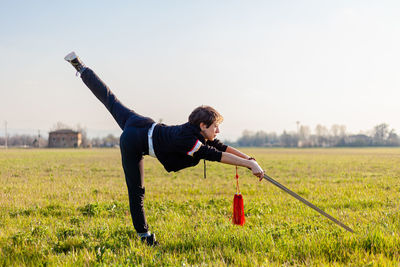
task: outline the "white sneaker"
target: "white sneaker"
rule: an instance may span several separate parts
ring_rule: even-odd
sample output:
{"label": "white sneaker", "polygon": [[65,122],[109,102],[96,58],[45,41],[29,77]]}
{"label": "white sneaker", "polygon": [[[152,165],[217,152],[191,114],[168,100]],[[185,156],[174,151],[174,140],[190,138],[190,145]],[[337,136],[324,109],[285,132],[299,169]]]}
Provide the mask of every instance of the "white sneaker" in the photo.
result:
{"label": "white sneaker", "polygon": [[69,62],[70,62],[75,59],[77,58],[77,56],[73,50],[72,52],[71,52],[64,57],[65,60]]}
{"label": "white sneaker", "polygon": [[64,58],[67,62],[71,63],[71,65],[78,71],[76,72],[82,73],[86,68],[86,67],[75,53],[74,51],[66,55]]}

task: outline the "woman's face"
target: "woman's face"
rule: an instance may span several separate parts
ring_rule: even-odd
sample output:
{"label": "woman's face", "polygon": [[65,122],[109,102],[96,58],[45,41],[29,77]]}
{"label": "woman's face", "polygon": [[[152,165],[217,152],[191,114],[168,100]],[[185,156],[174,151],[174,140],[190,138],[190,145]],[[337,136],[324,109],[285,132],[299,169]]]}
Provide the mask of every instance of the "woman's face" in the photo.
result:
{"label": "woman's face", "polygon": [[207,141],[208,140],[213,141],[217,135],[220,131],[219,130],[219,123],[215,122],[212,124],[207,128],[206,124],[204,123],[200,123],[201,133]]}

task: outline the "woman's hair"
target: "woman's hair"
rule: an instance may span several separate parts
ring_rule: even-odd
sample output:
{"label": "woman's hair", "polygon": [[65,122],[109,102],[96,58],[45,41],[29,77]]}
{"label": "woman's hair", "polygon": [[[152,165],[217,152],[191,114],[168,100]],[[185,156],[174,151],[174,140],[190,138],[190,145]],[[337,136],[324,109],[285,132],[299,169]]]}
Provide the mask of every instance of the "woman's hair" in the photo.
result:
{"label": "woman's hair", "polygon": [[222,115],[218,113],[215,109],[209,106],[202,105],[194,109],[190,115],[189,116],[189,122],[193,125],[200,126],[201,121],[202,122],[206,124],[207,128],[212,124],[215,122],[220,123],[224,120],[223,119]]}

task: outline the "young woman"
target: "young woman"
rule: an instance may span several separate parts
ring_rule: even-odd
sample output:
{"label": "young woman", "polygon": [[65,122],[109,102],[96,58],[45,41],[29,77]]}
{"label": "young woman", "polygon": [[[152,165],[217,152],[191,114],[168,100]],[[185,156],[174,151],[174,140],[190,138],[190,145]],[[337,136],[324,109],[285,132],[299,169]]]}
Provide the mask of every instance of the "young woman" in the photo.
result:
{"label": "young woman", "polygon": [[254,159],[234,148],[225,145],[215,138],[219,132],[219,124],[223,121],[223,117],[213,108],[208,106],[199,106],[190,114],[188,122],[182,125],[172,126],[156,123],[150,118],[142,116],[124,106],[115,96],[102,80],[89,68],[84,65],[74,52],[70,52],[65,58],[80,74],[83,81],[92,92],[107,108],[123,131],[120,140],[120,147],[124,172],[128,190],[130,210],[134,227],[142,241],[150,245],[156,245],[155,235],[149,232],[144,210],[143,202],[145,193],[144,180],[143,155],[149,155],[157,158],[168,172],[175,171],[197,165],[201,159],[246,167],[252,170],[253,174],[259,178],[263,177],[264,172]]}

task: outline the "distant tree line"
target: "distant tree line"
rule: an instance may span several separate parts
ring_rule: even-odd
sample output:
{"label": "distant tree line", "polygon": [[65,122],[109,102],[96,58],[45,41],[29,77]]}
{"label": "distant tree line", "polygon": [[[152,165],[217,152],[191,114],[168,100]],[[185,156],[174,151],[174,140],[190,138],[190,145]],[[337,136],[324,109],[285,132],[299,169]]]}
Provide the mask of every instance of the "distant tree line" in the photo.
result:
{"label": "distant tree line", "polygon": [[263,131],[253,132],[245,130],[240,138],[235,142],[224,142],[228,144],[245,147],[357,147],[380,146],[400,146],[400,139],[394,129],[390,129],[388,124],[384,123],[375,126],[370,132],[359,134],[347,134],[345,125],[332,125],[330,129],[322,125],[317,125],[314,132],[312,132],[309,126],[299,125],[297,132],[289,132],[285,131],[279,135],[275,133],[268,133]]}
{"label": "distant tree line", "polygon": [[[10,147],[42,147],[47,146],[47,139],[41,138],[38,137],[40,136],[31,135],[27,135],[25,134],[21,135],[15,134],[17,135],[8,136],[7,141],[7,146]],[[5,137],[0,137],[0,146],[5,146],[6,142]]]}
{"label": "distant tree line", "polygon": [[[8,147],[39,147],[43,148],[48,146],[48,139],[43,137],[39,137],[34,135],[13,135],[9,136],[8,135],[7,144]],[[119,137],[116,137],[111,134],[104,137],[88,138],[85,133],[84,139],[83,137],[82,147],[119,147]],[[0,147],[5,147],[5,137],[0,137]]]}
{"label": "distant tree line", "polygon": [[[309,126],[299,125],[297,132],[290,132],[284,131],[279,135],[273,132],[269,133],[262,131],[253,132],[245,130],[240,138],[236,142],[228,141],[223,142],[229,145],[247,147],[358,147],[381,146],[400,146],[400,138],[396,133],[394,129],[390,129],[389,124],[383,123],[376,126],[371,130],[365,133],[355,134],[347,134],[345,125],[332,125],[329,129],[321,124],[316,126],[313,133]],[[48,142],[47,138],[36,135],[13,135],[7,137],[7,145],[10,147],[47,147]],[[86,132],[86,128],[77,125],[76,130],[82,132],[82,147],[119,147],[119,138],[110,134],[104,137],[88,138]],[[66,126],[58,122],[52,130],[65,128]],[[5,137],[0,137],[0,146],[5,147]]]}
{"label": "distant tree line", "polygon": [[90,143],[92,147],[118,147],[119,145],[119,137],[116,137],[111,134],[110,134],[105,137],[99,138],[100,137],[90,139]]}
{"label": "distant tree line", "polygon": [[[111,134],[104,137],[88,138],[86,127],[84,127],[79,124],[76,125],[76,127],[72,127],[62,122],[57,122],[49,131],[55,131],[63,129],[72,129],[81,133],[82,137],[82,142],[81,147],[85,148],[90,147],[114,147],[119,146],[119,137],[115,137]],[[48,146],[48,139],[46,133],[46,137],[41,136],[40,134],[36,135],[19,135],[18,134],[14,135],[8,136],[7,141],[7,147],[39,147],[43,148]],[[5,137],[0,137],[0,147],[4,147],[6,145],[6,141]]]}

